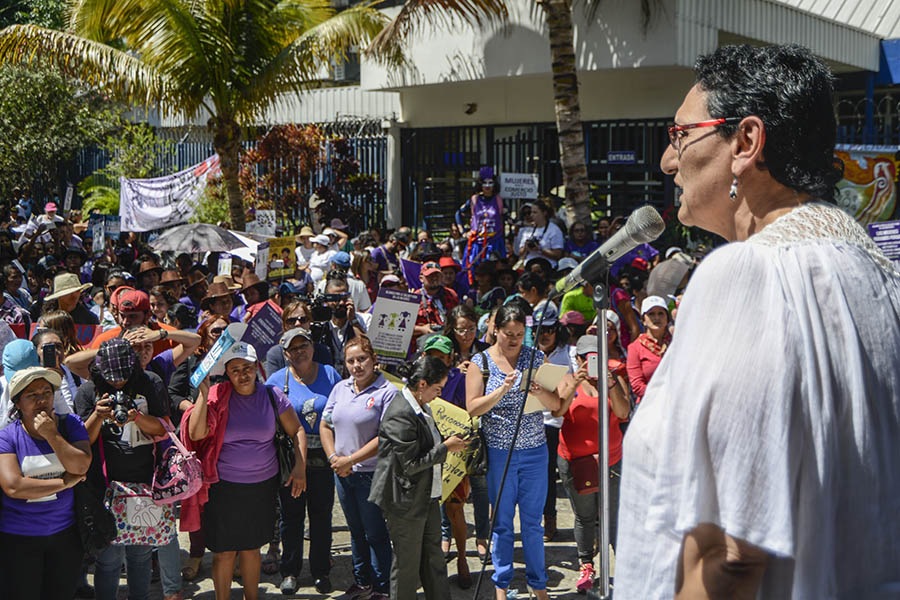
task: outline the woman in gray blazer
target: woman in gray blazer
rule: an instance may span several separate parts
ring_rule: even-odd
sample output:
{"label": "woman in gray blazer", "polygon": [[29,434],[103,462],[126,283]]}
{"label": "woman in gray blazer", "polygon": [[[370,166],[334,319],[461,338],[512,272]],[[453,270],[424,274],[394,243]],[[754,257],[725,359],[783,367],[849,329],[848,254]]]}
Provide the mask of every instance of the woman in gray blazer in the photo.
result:
{"label": "woman in gray blazer", "polygon": [[407,385],[392,400],[381,421],[379,432],[378,460],[369,499],[382,508],[394,549],[390,580],[391,599],[396,600],[414,600],[420,579],[427,600],[450,600],[445,560],[440,546],[441,533],[439,505],[441,496],[441,466],[449,452],[459,452],[465,448],[467,442],[456,436],[441,440],[428,404],[439,395],[447,379],[448,368],[437,358],[425,356],[406,368]]}

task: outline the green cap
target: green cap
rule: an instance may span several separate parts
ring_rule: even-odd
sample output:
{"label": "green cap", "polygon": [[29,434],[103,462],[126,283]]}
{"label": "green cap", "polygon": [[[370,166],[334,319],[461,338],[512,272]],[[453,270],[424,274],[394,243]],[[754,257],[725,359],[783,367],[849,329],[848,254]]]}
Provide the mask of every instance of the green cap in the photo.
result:
{"label": "green cap", "polygon": [[428,338],[422,352],[426,352],[430,350],[437,350],[448,355],[452,354],[453,350],[452,341],[447,336],[441,335],[433,335]]}

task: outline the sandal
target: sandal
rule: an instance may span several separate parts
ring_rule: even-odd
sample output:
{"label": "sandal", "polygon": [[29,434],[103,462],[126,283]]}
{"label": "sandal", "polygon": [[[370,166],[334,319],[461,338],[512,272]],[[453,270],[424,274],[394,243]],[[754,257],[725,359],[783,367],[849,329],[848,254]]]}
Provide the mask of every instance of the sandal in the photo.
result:
{"label": "sandal", "polygon": [[192,581],[198,577],[201,567],[202,557],[190,557],[182,570],[182,576],[184,580]]}
{"label": "sandal", "polygon": [[477,551],[480,559],[484,559],[487,552],[488,543],[487,539],[477,538],[476,543]]}
{"label": "sandal", "polygon": [[280,566],[280,551],[276,548],[270,547],[262,563],[262,572],[270,575],[279,572]]}

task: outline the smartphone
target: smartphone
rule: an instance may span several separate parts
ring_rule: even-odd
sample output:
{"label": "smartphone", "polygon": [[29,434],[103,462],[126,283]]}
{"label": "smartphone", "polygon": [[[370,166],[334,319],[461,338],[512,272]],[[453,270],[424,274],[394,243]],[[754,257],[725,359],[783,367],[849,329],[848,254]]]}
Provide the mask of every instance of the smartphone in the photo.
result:
{"label": "smartphone", "polygon": [[588,377],[595,379],[599,378],[598,377],[598,354],[594,353],[588,354],[587,361],[588,367],[587,369],[588,373]]}
{"label": "smartphone", "polygon": [[41,362],[43,367],[48,368],[57,368],[58,345],[54,343],[49,343],[42,346],[42,355]]}

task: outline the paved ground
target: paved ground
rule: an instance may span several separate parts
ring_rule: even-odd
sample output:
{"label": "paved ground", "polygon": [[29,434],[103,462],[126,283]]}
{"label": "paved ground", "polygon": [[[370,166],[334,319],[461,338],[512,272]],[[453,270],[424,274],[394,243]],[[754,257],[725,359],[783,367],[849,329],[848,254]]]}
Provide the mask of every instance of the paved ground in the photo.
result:
{"label": "paved ground", "polygon": [[[548,591],[551,598],[586,598],[573,591],[579,575],[573,532],[573,515],[564,491],[560,485],[558,505],[558,533],[555,540],[545,545],[548,579]],[[341,598],[344,590],[352,584],[352,574],[349,533],[340,506],[336,499],[334,513],[333,569],[330,576],[336,591],[329,595],[318,594],[315,590],[306,564],[299,580],[301,586],[294,598],[309,599]],[[210,573],[212,556],[208,552],[204,558],[200,577],[194,581],[184,583],[185,597],[201,600],[216,600]],[[473,527],[474,519],[471,505],[467,505],[465,510],[470,532],[467,560],[474,579],[476,578],[481,565],[475,548]],[[528,594],[524,572],[524,561],[517,537],[517,546],[515,554],[516,575],[509,589],[519,589],[519,598],[527,598]],[[456,586],[456,560],[452,559],[448,564],[452,600],[472,600],[475,586],[465,591]],[[263,575],[260,597],[277,598],[283,597],[279,589],[280,575]],[[489,578],[493,571],[489,561],[478,597],[483,600],[493,598],[493,587]],[[242,596],[239,582],[233,582],[230,600],[241,600]],[[183,559],[187,559],[188,538],[183,533],[180,537]],[[157,600],[163,596],[160,586],[156,583],[152,587],[151,600]],[[127,598],[123,573],[119,598]],[[425,598],[420,590],[419,597]]]}

